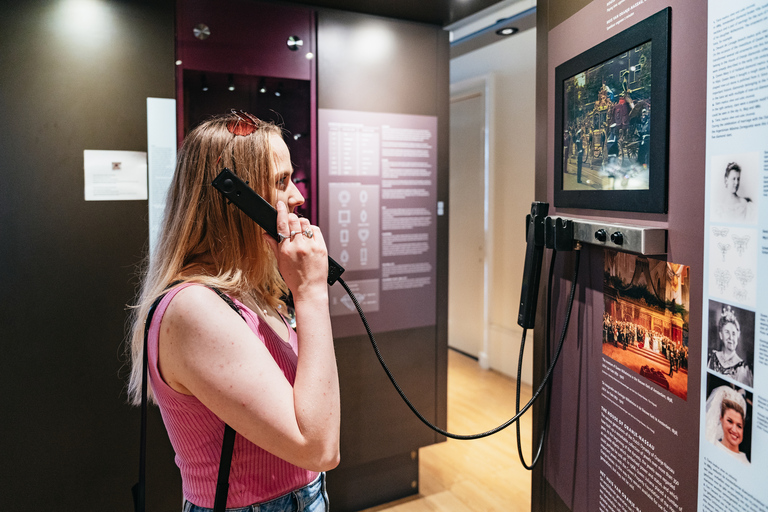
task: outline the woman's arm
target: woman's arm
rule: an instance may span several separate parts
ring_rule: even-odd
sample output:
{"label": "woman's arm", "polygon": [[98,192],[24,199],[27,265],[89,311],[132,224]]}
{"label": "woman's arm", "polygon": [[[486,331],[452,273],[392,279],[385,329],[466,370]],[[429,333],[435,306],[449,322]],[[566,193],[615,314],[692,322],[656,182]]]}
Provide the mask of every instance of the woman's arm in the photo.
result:
{"label": "woman's arm", "polygon": [[165,381],[176,390],[196,397],[215,414],[245,438],[273,454],[297,466],[314,471],[330,470],[338,464],[338,419],[318,412],[324,407],[329,411],[338,410],[338,385],[333,390],[327,381],[337,382],[336,378],[322,373],[329,368],[305,370],[313,364],[308,359],[314,354],[322,353],[324,347],[311,347],[312,343],[321,344],[323,340],[300,340],[298,364],[294,388],[287,380],[267,349],[238,314],[234,311],[212,290],[198,285],[180,290],[169,306],[162,320],[159,348],[159,370]]}

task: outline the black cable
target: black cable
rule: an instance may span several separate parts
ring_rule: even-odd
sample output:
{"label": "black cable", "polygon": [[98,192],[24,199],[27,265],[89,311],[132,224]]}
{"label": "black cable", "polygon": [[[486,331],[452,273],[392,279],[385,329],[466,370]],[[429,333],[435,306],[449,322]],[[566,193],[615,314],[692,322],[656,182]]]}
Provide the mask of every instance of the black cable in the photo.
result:
{"label": "black cable", "polygon": [[[547,394],[545,415],[536,453],[530,465],[526,463],[522,451],[520,431],[520,422],[516,426],[518,455],[521,463],[527,470],[533,470],[540,458],[549,424],[552,383],[550,378],[547,387]],[[550,338],[552,300],[551,302],[554,270],[554,264],[557,252],[553,250],[549,271],[547,293],[546,331],[545,344],[545,359],[548,366],[550,359]],[[560,339],[556,358],[559,357],[560,351],[563,345],[569,322],[574,298],[575,286],[578,275],[580,256],[580,251],[577,251],[573,278],[566,316]],[[518,377],[516,395],[516,412],[519,408],[521,369],[525,337],[521,343],[518,371]]]}
{"label": "black cable", "polygon": [[[469,435],[454,434],[440,428],[433,424],[422,415],[413,405],[402,390],[384,361],[369,325],[360,305],[355,296],[343,279],[339,277],[338,281],[347,292],[358,312],[366,330],[377,358],[388,377],[402,399],[415,415],[427,426],[434,431],[447,437],[460,440],[480,439],[494,434],[506,428],[521,417],[532,405],[548,382],[559,357],[561,351],[565,330],[553,362],[548,369],[543,381],[526,405],[511,418],[504,423],[486,432]],[[566,327],[573,301],[575,288],[575,278],[572,285],[565,327]],[[576,270],[578,270],[578,258],[577,260]]]}
{"label": "black cable", "polygon": [[[547,292],[547,298],[545,346],[545,365],[549,365],[551,358],[549,343],[550,343],[550,335],[551,295],[554,265],[556,259],[557,251],[553,250],[549,265]],[[517,447],[519,459],[524,468],[531,471],[537,462],[543,446],[544,434],[546,431],[547,419],[545,419],[545,428],[540,437],[534,458],[530,466],[526,463],[522,452],[520,426],[520,422],[516,422]],[[516,412],[519,411],[520,393],[522,374],[522,368],[526,336],[524,331],[519,352],[518,368],[516,386]],[[550,382],[547,386],[547,390],[546,394],[548,403],[551,396],[551,391],[552,387]],[[548,417],[549,410],[547,407],[546,413]]]}

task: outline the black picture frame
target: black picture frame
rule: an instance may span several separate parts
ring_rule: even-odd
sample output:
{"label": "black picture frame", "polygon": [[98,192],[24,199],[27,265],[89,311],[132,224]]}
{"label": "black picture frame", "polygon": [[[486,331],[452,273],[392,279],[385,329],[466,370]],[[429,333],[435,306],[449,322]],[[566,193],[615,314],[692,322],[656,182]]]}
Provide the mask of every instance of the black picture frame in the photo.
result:
{"label": "black picture frame", "polygon": [[[555,136],[554,203],[556,207],[659,213],[667,213],[670,25],[671,7],[660,11],[557,67],[555,71]],[[582,158],[580,170],[577,158]]]}

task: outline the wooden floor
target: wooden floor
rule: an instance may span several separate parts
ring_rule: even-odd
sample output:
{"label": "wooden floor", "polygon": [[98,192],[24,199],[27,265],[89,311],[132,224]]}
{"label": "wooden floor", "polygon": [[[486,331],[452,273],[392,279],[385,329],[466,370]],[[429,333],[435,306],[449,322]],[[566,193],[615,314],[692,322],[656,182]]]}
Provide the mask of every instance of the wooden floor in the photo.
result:
{"label": "wooden floor", "polygon": [[[515,424],[501,432],[481,440],[463,441],[452,440],[420,449],[420,495],[368,509],[364,512],[494,512],[530,511],[530,473],[520,463],[517,452]],[[449,349],[448,390],[448,432],[460,434],[472,434],[489,430],[513,416],[515,404],[515,380],[493,371],[482,370],[476,361]],[[531,411],[523,417],[521,425],[522,444],[527,464],[531,463]],[[521,406],[527,402],[531,394],[530,386],[522,386]]]}

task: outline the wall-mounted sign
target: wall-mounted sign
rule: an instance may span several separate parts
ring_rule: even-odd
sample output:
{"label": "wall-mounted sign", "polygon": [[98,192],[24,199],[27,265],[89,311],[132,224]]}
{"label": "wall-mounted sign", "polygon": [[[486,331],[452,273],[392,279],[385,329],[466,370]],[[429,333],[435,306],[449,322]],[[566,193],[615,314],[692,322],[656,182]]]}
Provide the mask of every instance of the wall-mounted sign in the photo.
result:
{"label": "wall-mounted sign", "polygon": [[[318,195],[321,227],[324,231],[330,255],[346,269],[344,277],[363,309],[374,331],[388,331],[436,324],[436,265],[437,117],[320,109],[319,114],[319,136]],[[331,289],[331,312],[335,337],[364,333],[354,305],[340,286]]]}
{"label": "wall-mounted sign", "polygon": [[600,399],[599,492],[600,510],[651,510],[674,511],[685,510],[690,492],[686,492],[680,478],[689,468],[686,460],[675,455],[680,448],[695,449],[695,443],[686,435],[684,418],[676,413],[688,398],[690,282],[690,270],[688,266],[626,253],[605,250],[604,303]]}
{"label": "wall-mounted sign", "polygon": [[699,510],[768,510],[768,488],[765,484],[768,473],[768,293],[768,212],[764,204],[768,191],[768,83],[764,77],[768,65],[768,3],[743,0],[725,2],[709,0],[708,27],[706,189],[707,216],[705,220],[703,324],[701,388],[699,470]]}
{"label": "wall-mounted sign", "polygon": [[84,150],[84,189],[85,201],[138,200],[147,200],[147,152],[130,151]]}

